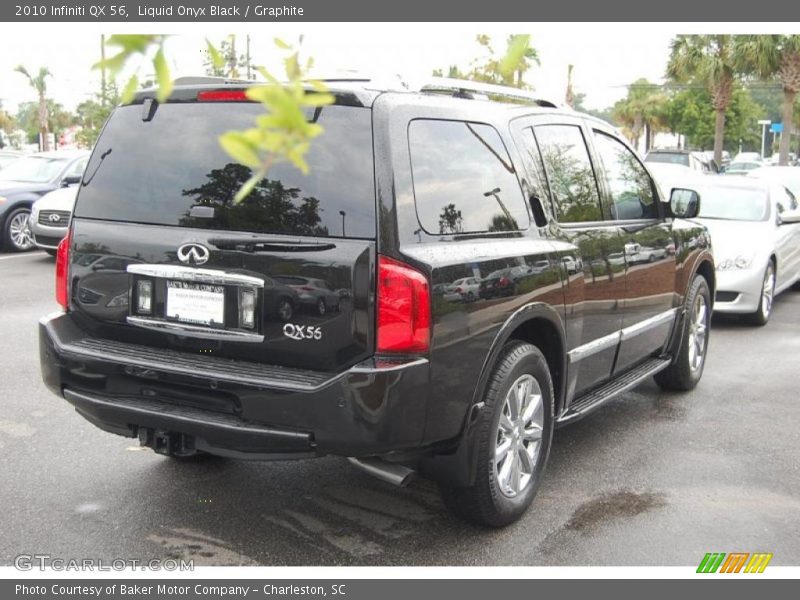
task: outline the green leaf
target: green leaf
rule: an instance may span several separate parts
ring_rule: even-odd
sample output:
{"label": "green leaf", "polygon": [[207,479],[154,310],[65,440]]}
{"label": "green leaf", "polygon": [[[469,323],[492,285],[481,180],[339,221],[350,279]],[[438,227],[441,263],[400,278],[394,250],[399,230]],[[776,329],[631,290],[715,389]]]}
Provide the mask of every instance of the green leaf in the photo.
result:
{"label": "green leaf", "polygon": [[333,95],[324,93],[316,93],[312,94],[305,94],[302,101],[305,106],[316,107],[329,105],[335,103],[335,98]]}
{"label": "green leaf", "polygon": [[145,53],[149,46],[157,40],[158,36],[154,35],[138,34],[117,34],[109,36],[106,42],[107,46],[114,46],[122,48],[126,53]]}
{"label": "green leaf", "polygon": [[103,68],[107,69],[111,78],[118,74],[124,66],[130,55],[127,52],[123,51],[104,60],[99,61],[92,66],[92,70],[99,70]]}
{"label": "green leaf", "polygon": [[242,186],[235,195],[234,200],[234,204],[238,204],[244,200],[253,190],[263,177],[266,174],[260,171],[251,176]]}
{"label": "green leaf", "polygon": [[128,103],[132,100],[137,89],[139,84],[137,75],[133,74],[128,80],[120,96],[120,100],[122,104]]}
{"label": "green leaf", "polygon": [[233,159],[242,164],[251,168],[257,168],[261,163],[259,157],[253,142],[249,139],[245,133],[237,131],[230,131],[219,137],[219,142],[221,146]]}
{"label": "green leaf", "polygon": [[160,47],[153,60],[153,64],[158,85],[158,89],[157,98],[159,102],[164,102],[169,96],[173,88],[173,84],[169,68],[164,54],[163,47]]}
{"label": "green leaf", "polygon": [[214,68],[218,69],[222,68],[225,64],[225,59],[216,47],[206,38],[207,51],[211,59]]}
{"label": "green leaf", "polygon": [[279,38],[274,38],[274,42],[277,47],[283,50],[291,50],[292,47],[288,44]]}
{"label": "green leaf", "polygon": [[506,53],[499,63],[498,68],[502,76],[507,77],[511,75],[522,61],[530,45],[530,35],[524,34],[520,34],[511,36]]}

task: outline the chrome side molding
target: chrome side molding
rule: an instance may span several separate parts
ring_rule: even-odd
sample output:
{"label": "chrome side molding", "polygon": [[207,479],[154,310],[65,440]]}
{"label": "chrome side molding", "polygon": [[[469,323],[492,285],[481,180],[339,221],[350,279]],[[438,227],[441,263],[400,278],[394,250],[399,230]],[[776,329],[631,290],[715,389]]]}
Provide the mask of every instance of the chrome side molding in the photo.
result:
{"label": "chrome side molding", "polygon": [[679,310],[678,308],[673,308],[653,316],[615,332],[596,339],[575,348],[568,352],[569,363],[574,364],[590,356],[602,351],[613,347],[623,341],[628,340],[647,331],[668,323],[674,322]]}
{"label": "chrome side molding", "polygon": [[204,326],[133,316],[127,316],[127,322],[131,325],[186,337],[209,339],[220,341],[230,341],[239,342],[260,343],[264,341],[264,336],[260,334],[235,330],[213,328]]}
{"label": "chrome side molding", "polygon": [[244,285],[259,288],[264,288],[264,279],[244,274],[212,269],[206,269],[174,265],[152,264],[133,264],[126,267],[128,273],[146,276],[193,282],[223,285]]}

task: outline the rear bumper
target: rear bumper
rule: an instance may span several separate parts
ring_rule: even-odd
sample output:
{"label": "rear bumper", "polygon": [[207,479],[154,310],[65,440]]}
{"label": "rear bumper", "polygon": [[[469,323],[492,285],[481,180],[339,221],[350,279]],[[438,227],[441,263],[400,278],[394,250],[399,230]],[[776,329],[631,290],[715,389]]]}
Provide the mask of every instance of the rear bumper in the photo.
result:
{"label": "rear bumper", "polygon": [[245,458],[286,458],[328,454],[362,457],[420,450],[424,433],[429,372],[427,359],[369,360],[339,374],[286,369],[91,338],[76,325],[69,313],[42,318],[39,329],[41,371],[46,386],[75,406],[78,413],[103,430],[130,437],[162,432],[186,437],[190,448]]}

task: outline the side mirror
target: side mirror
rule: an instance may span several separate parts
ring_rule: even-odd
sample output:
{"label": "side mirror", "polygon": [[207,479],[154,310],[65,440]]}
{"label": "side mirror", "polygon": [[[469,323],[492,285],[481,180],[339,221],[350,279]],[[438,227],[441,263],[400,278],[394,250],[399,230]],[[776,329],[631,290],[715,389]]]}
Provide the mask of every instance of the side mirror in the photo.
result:
{"label": "side mirror", "polygon": [[786,211],[782,212],[778,215],[778,223],[779,225],[800,223],[800,210],[794,210],[790,211]]}
{"label": "side mirror", "polygon": [[679,188],[675,188],[671,190],[670,203],[670,208],[673,218],[690,219],[698,216],[700,208],[700,196],[696,191],[688,189]]}
{"label": "side mirror", "polygon": [[63,178],[61,184],[62,187],[67,187],[71,185],[76,185],[81,183],[82,179],[82,175],[68,175]]}

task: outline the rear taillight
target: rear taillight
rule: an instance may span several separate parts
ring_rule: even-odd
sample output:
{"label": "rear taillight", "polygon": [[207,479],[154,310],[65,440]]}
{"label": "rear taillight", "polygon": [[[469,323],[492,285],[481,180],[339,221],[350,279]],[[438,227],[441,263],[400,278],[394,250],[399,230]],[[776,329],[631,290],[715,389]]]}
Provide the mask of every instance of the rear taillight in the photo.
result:
{"label": "rear taillight", "polygon": [[427,279],[422,273],[399,261],[383,256],[378,256],[377,308],[377,351],[395,353],[415,353],[428,351],[430,344],[430,293]]}
{"label": "rear taillight", "polygon": [[69,303],[69,293],[68,276],[70,252],[71,240],[71,230],[68,230],[67,234],[60,242],[57,249],[56,264],[56,300],[61,307],[68,311]]}

